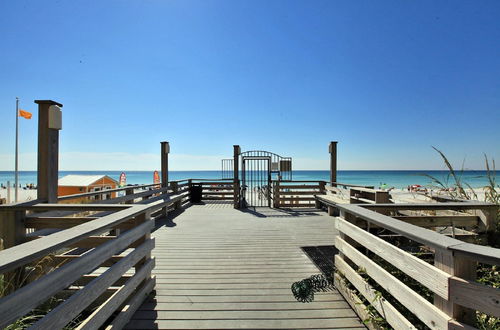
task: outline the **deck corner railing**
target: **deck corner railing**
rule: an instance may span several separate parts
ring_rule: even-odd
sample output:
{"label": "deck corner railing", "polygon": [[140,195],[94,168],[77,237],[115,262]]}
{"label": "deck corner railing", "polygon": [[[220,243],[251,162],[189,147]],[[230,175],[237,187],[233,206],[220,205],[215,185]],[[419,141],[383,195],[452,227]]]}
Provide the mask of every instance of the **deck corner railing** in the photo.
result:
{"label": "deck corner railing", "polygon": [[153,290],[155,281],[152,271],[156,262],[151,254],[155,244],[150,232],[154,227],[154,218],[189,203],[190,180],[171,181],[168,186],[148,185],[126,187],[112,190],[124,194],[111,199],[87,198],[109,194],[109,190],[59,197],[59,204],[48,204],[38,200],[20,204],[0,206],[0,232],[3,248],[0,253],[0,328],[16,322],[31,320],[33,329],[62,328],[69,325],[78,329],[95,329],[105,324],[113,328],[123,327],[148,294]]}
{"label": "deck corner railing", "polygon": [[[486,203],[467,203],[403,204],[375,204],[363,206],[359,205],[339,204],[340,216],[335,218],[335,225],[339,232],[334,243],[339,252],[335,257],[335,285],[362,318],[373,320],[373,313],[369,311],[368,304],[394,329],[415,329],[417,322],[432,329],[474,329],[477,312],[500,318],[500,289],[476,282],[478,263],[500,265],[500,249],[465,242],[457,239],[461,235],[454,235],[453,230],[476,228],[481,228],[480,224],[490,221],[473,214],[479,210],[491,210],[499,206]],[[419,211],[420,215],[400,215],[409,210]],[[438,231],[449,226],[453,231]]]}

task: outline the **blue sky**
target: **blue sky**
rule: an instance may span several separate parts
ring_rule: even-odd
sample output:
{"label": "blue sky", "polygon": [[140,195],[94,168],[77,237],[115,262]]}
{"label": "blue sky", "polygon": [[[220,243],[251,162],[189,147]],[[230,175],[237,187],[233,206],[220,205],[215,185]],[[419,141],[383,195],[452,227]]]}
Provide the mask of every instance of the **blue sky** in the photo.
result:
{"label": "blue sky", "polygon": [[328,169],[328,141],[339,140],[339,168],[344,169],[442,169],[443,165],[431,145],[441,148],[459,168],[464,158],[466,168],[483,169],[482,152],[500,159],[500,1],[105,1],[4,1],[0,2],[0,110],[0,171],[13,169],[15,96],[21,97],[21,107],[35,114],[31,121],[20,119],[21,169],[36,169],[36,108],[33,99],[52,99],[63,104],[63,129],[60,136],[60,168],[66,170],[151,170],[159,167],[160,140],[171,141],[171,169],[219,169],[220,158],[232,155],[232,144],[240,144],[243,150],[263,149],[294,157],[296,169]]}

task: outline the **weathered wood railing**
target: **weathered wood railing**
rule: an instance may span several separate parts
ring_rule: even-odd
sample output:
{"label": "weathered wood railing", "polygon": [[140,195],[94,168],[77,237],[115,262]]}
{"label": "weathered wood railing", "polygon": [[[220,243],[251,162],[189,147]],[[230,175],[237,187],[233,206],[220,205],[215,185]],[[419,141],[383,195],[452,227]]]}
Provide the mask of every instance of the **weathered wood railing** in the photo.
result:
{"label": "weathered wood railing", "polygon": [[316,208],[320,208],[324,205],[327,207],[329,215],[338,215],[338,209],[334,206],[337,204],[344,204],[348,203],[357,204],[368,204],[384,202],[389,202],[389,197],[388,192],[374,189],[373,186],[364,186],[352,184],[348,184],[335,182],[331,185],[325,186],[326,194],[315,195],[316,204]]}
{"label": "weathered wood railing", "polygon": [[315,207],[315,195],[326,193],[325,189],[326,181],[287,181],[277,180],[272,182],[273,189],[272,190],[273,206],[277,208],[284,207],[284,208],[297,207]]}
{"label": "weathered wood railing", "polygon": [[[124,325],[133,311],[154,286],[154,278],[150,275],[155,263],[150,253],[154,246],[154,240],[149,236],[154,223],[150,216],[151,208],[145,205],[127,205],[38,204],[30,206],[11,206],[6,209],[25,213],[30,226],[38,228],[67,228],[57,232],[28,241],[0,252],[0,273],[4,274],[3,283],[6,295],[0,299],[0,328],[29,316],[38,320],[33,324],[34,329],[62,328],[76,318],[80,320],[78,329],[95,329],[102,325],[113,313],[118,313],[110,325],[118,328]],[[42,219],[36,216],[40,212],[69,211],[78,212],[79,216],[74,218],[54,217]],[[100,212],[107,212],[103,217],[94,217]],[[110,235],[114,231],[119,231],[119,235]]]}
{"label": "weathered wood railing", "polygon": [[350,187],[350,204],[369,204],[390,203],[390,196],[388,191],[378,189],[358,187]]}
{"label": "weathered wood railing", "polygon": [[[150,253],[155,244],[149,235],[153,226],[153,215],[163,215],[169,210],[180,207],[189,200],[190,179],[170,182],[168,187],[154,187],[155,185],[133,186],[113,190],[126,191],[126,195],[106,200],[94,200],[89,204],[45,204],[38,201],[0,207],[0,234],[6,249],[0,252],[0,276],[2,276],[0,297],[0,328],[25,317],[37,318],[34,328],[61,328],[78,318],[78,329],[95,329],[102,325],[110,316],[114,316],[109,326],[119,328],[125,324],[130,316],[154,286],[154,278],[150,275],[155,263]],[[60,201],[79,200],[91,196],[110,193],[106,190],[96,192],[60,197]],[[44,306],[37,317],[33,316],[33,310]]]}
{"label": "weathered wood railing", "polygon": [[[97,203],[123,203],[132,204],[137,200],[147,200],[161,195],[167,193],[177,194],[187,192],[189,191],[190,183],[189,183],[191,179],[183,179],[185,180],[170,181],[168,187],[160,187],[160,184],[133,185],[120,188],[103,190],[85,193],[62,196],[58,197],[58,202],[70,202],[76,200],[82,200],[92,198],[97,199],[88,202]],[[120,192],[124,192],[124,196],[118,196],[114,198],[102,200],[101,196],[113,193],[117,193]]]}
{"label": "weathered wood railing", "polygon": [[[335,278],[336,286],[362,318],[369,319],[373,314],[366,305],[371,305],[394,329],[415,329],[418,321],[432,329],[473,329],[476,311],[500,318],[500,289],[475,282],[478,263],[500,266],[500,249],[467,243],[429,229],[444,226],[468,228],[474,226],[483,230],[491,230],[497,211],[497,205],[475,202],[463,203],[409,204],[336,205],[342,214],[334,220],[340,235],[334,240],[339,253],[335,258],[336,273]],[[455,215],[438,216],[429,212],[455,212]],[[415,212],[413,216],[400,215],[409,211]]]}

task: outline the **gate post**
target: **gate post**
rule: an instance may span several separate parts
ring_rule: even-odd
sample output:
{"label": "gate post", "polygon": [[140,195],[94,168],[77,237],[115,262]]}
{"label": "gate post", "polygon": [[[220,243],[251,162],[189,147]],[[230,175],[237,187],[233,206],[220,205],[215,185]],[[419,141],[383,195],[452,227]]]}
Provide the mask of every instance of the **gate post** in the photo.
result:
{"label": "gate post", "polygon": [[333,182],[337,182],[337,141],[331,141],[329,146],[330,160],[330,185],[333,186],[337,186],[333,184],[335,183]]}
{"label": "gate post", "polygon": [[48,203],[57,203],[58,191],[58,162],[59,140],[59,132],[62,128],[62,116],[60,108],[64,105],[51,100],[37,100],[33,101],[38,105],[38,111],[39,115],[38,124],[38,150],[37,181],[37,198],[45,201]]}
{"label": "gate post", "polygon": [[233,198],[233,205],[236,210],[240,207],[240,192],[239,171],[239,156],[241,152],[240,146],[238,145],[233,145],[233,187],[234,191]]}
{"label": "gate post", "polygon": [[280,200],[280,182],[281,176],[280,178],[279,176],[277,181],[275,181],[275,194],[274,196],[275,208],[279,208],[280,206],[281,201]]}

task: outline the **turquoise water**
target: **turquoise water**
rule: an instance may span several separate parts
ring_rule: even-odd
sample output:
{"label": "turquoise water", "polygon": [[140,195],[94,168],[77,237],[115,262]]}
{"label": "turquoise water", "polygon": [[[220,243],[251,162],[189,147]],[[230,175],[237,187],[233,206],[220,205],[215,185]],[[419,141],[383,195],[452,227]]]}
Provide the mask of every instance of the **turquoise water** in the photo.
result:
{"label": "turquoise water", "polygon": [[[404,188],[412,184],[418,184],[426,186],[431,184],[431,180],[422,174],[426,173],[446,182],[448,171],[394,171],[378,170],[376,171],[338,171],[338,182],[363,185],[372,185],[377,187],[384,183],[391,187]],[[169,171],[169,180],[176,180],[190,178],[221,179],[221,171]],[[469,183],[473,188],[487,186],[486,171],[465,171],[462,175],[462,181]],[[153,171],[127,171],[127,184],[147,184],[153,182]],[[293,180],[329,180],[329,171],[293,171]],[[69,174],[84,174],[88,175],[103,174],[108,175],[117,181],[122,171],[59,171],[59,178]],[[19,175],[19,181],[21,185],[36,183],[36,171],[21,171]],[[6,185],[7,181],[14,182],[14,171],[0,171],[0,183]]]}

